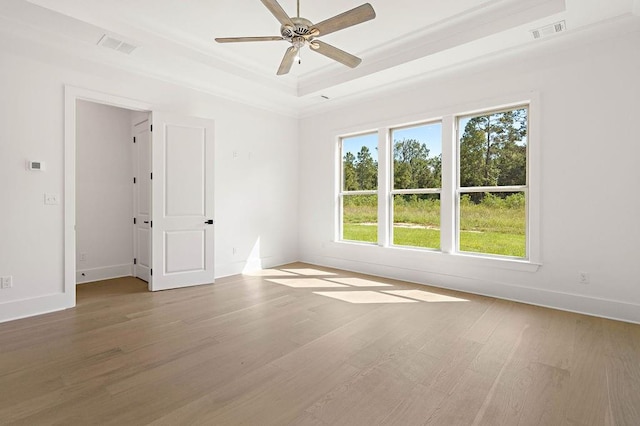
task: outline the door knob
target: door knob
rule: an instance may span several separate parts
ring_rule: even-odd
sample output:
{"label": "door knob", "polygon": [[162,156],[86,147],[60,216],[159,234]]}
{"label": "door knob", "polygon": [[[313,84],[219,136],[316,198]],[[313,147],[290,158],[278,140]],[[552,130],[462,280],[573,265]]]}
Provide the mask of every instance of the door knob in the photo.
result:
{"label": "door knob", "polygon": [[207,220],[203,223],[207,224],[211,224],[210,225],[214,224],[214,220],[210,219]]}

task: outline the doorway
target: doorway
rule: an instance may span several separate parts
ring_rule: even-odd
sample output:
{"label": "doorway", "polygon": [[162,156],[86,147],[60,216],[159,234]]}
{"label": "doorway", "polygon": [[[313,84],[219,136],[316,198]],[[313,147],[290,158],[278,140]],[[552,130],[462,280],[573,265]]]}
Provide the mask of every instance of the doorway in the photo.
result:
{"label": "doorway", "polygon": [[76,280],[78,284],[128,276],[133,276],[149,282],[151,253],[150,213],[151,191],[150,175],[151,171],[150,114],[90,101],[78,100],[76,104]]}
{"label": "doorway", "polygon": [[151,104],[65,85],[65,112],[64,211],[64,302],[66,306],[75,306],[76,266],[78,256],[76,244],[76,117],[78,101],[88,101],[145,113],[149,118],[149,141],[151,156],[149,225],[151,237],[149,267],[149,290],[155,291],[210,283],[214,283],[214,134],[214,123],[212,119],[191,117],[154,111]]}

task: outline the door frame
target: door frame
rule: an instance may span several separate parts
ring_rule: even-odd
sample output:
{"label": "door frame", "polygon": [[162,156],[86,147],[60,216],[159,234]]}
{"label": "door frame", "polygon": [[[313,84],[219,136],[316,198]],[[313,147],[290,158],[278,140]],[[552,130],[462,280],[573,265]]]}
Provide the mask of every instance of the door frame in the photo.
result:
{"label": "door frame", "polygon": [[75,230],[76,218],[76,127],[77,120],[76,111],[76,104],[78,100],[82,100],[132,110],[153,113],[153,108],[151,104],[144,102],[91,90],[65,85],[64,90],[64,164],[63,168],[64,176],[64,189],[63,193],[64,205],[64,292],[67,306],[72,307],[76,306],[76,234]]}

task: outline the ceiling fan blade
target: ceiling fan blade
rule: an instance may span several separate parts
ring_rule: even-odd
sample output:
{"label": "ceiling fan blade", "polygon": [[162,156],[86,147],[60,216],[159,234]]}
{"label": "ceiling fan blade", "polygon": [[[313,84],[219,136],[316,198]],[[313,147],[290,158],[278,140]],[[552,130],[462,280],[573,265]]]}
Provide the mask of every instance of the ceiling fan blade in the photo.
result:
{"label": "ceiling fan blade", "polygon": [[314,40],[310,45],[312,49],[311,50],[315,51],[347,66],[353,68],[357,67],[363,60],[340,49],[326,43],[324,43],[318,40]]}
{"label": "ceiling fan blade", "polygon": [[323,36],[330,33],[352,26],[374,19],[376,14],[373,8],[369,3],[365,3],[365,4],[316,24],[312,28],[319,30],[319,36]]}
{"label": "ceiling fan blade", "polygon": [[289,73],[294,61],[296,54],[298,50],[295,46],[291,46],[286,51],[276,75],[283,75]]}
{"label": "ceiling fan blade", "polygon": [[261,36],[257,37],[235,37],[219,38],[215,38],[215,41],[219,43],[247,42],[270,41],[276,41],[283,40],[283,37],[279,36]]}
{"label": "ceiling fan blade", "polygon": [[282,25],[287,25],[292,27],[296,27],[295,26],[291,19],[284,10],[279,3],[275,0],[261,0],[262,2]]}

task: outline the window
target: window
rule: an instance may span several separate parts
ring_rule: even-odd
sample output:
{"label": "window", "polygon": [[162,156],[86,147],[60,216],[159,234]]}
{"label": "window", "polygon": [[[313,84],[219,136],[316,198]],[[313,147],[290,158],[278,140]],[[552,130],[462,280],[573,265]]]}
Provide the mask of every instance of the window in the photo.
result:
{"label": "window", "polygon": [[391,192],[393,217],[392,236],[392,245],[409,246],[436,249],[440,248],[440,209],[442,141],[442,124],[437,122],[422,125],[392,129],[391,136],[393,159],[392,180],[393,184]]}
{"label": "window", "polygon": [[377,133],[370,133],[361,135],[341,138],[340,144],[341,158],[341,184],[340,188],[341,222],[341,239],[351,241],[374,243],[378,242],[378,158],[377,151],[378,137]]}
{"label": "window", "polygon": [[528,112],[527,106],[518,108],[458,118],[459,146],[458,191],[458,251],[468,252],[526,258],[527,150]]}
{"label": "window", "polygon": [[537,180],[532,181],[532,163],[538,167],[539,155],[536,142],[530,143],[531,102],[496,109],[486,109],[474,114],[445,114],[440,118],[418,124],[380,128],[375,132],[340,138],[339,239],[343,241],[371,243],[383,247],[401,247],[407,249],[438,251],[448,254],[516,261],[514,268],[519,268],[524,259],[534,266],[539,258],[539,225]]}

